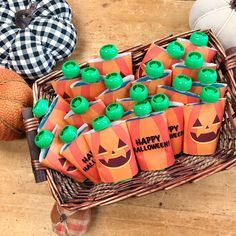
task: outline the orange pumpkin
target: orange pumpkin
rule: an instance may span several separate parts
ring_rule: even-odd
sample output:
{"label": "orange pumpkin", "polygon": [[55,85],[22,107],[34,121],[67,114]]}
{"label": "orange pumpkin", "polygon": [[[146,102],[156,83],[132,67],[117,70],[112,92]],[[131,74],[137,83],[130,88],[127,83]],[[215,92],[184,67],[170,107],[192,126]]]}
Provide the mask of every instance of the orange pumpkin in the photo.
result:
{"label": "orange pumpkin", "polygon": [[0,108],[1,106],[0,113],[0,140],[11,140],[19,138],[24,134],[24,129],[23,120],[21,112],[23,107],[31,107],[33,102],[32,91],[25,81],[16,73],[11,70],[3,68],[0,68]]}
{"label": "orange pumpkin", "polygon": [[184,107],[184,118],[185,122],[184,129],[184,147],[183,149],[184,153],[194,155],[210,155],[215,153],[218,141],[219,134],[223,117],[225,104],[227,99],[220,99],[217,103],[211,104],[206,104],[188,105]]}
{"label": "orange pumpkin", "polygon": [[98,171],[102,181],[106,183],[120,181],[128,179],[134,176],[138,173],[138,169],[136,161],[128,131],[125,121],[117,124],[111,126],[103,130],[96,132],[91,131],[84,134],[87,142],[94,156],[97,165]]}
{"label": "orange pumpkin", "polygon": [[135,154],[137,158],[140,169],[145,171],[158,170],[166,168],[174,164],[174,156],[171,145],[168,129],[167,119],[165,113],[160,113],[162,114],[153,115],[146,117],[135,118],[128,121],[127,120],[127,124],[131,138]]}

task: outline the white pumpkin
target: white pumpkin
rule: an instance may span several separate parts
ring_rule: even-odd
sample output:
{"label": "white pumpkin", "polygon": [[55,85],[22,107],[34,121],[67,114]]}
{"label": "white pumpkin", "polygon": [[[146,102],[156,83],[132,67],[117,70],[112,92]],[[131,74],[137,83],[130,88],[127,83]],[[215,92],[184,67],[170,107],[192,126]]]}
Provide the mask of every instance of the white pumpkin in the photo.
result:
{"label": "white pumpkin", "polygon": [[207,29],[211,28],[215,34],[221,42],[225,49],[230,49],[228,48],[236,47],[236,10],[235,12],[236,6],[236,0],[197,0],[194,4],[190,12],[189,21],[190,27],[195,30],[198,29]]}

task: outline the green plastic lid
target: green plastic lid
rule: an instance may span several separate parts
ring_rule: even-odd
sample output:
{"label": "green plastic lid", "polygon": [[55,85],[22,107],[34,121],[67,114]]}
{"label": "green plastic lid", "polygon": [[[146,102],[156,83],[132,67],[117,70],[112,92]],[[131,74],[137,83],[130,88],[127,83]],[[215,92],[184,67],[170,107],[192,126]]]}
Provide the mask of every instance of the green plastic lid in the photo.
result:
{"label": "green plastic lid", "polygon": [[50,146],[52,142],[54,137],[53,133],[47,130],[42,130],[35,136],[34,141],[35,145],[40,148],[43,149],[44,149]]}
{"label": "green plastic lid", "polygon": [[113,103],[109,104],[106,108],[106,114],[109,119],[113,121],[114,120],[119,120],[124,114],[124,110],[121,104],[117,103]]}
{"label": "green plastic lid", "polygon": [[81,79],[86,82],[89,83],[93,83],[98,81],[99,79],[100,81],[100,74],[97,68],[93,67],[86,67],[88,68],[84,68],[82,71]]}
{"label": "green plastic lid", "polygon": [[185,65],[189,68],[193,69],[197,69],[202,67],[204,63],[204,58],[202,53],[201,52],[193,51],[188,53],[185,59]]}
{"label": "green plastic lid", "polygon": [[191,89],[192,85],[192,79],[188,76],[183,74],[179,74],[181,75],[176,76],[173,81],[173,84],[172,84],[175,89],[181,91],[187,91]]}
{"label": "green plastic lid", "polygon": [[116,89],[120,87],[121,87],[122,83],[123,85],[123,80],[121,75],[119,74],[121,73],[113,72],[111,73],[106,75],[104,79],[105,84],[106,88],[111,89]]}
{"label": "green plastic lid", "polygon": [[37,117],[41,117],[46,114],[47,111],[49,106],[49,101],[45,99],[39,99],[34,106],[32,110],[33,114]]}
{"label": "green plastic lid", "polygon": [[200,95],[200,97],[202,101],[202,102],[207,103],[213,103],[217,102],[220,98],[220,92],[218,88],[211,86],[207,86],[203,88],[202,89]]}
{"label": "green plastic lid", "polygon": [[149,61],[146,65],[146,73],[149,77],[154,79],[158,78],[162,76],[164,72],[164,66],[162,62],[158,60],[153,60]]}
{"label": "green plastic lid", "polygon": [[71,143],[77,136],[77,131],[76,127],[70,125],[66,125],[61,131],[59,135],[59,138],[65,143]]}
{"label": "green plastic lid", "polygon": [[105,115],[101,115],[103,116],[100,116],[96,118],[92,121],[92,126],[95,131],[98,131],[103,130],[109,127],[111,122],[110,121],[108,117]]}
{"label": "green plastic lid", "polygon": [[130,98],[131,98],[136,101],[140,102],[145,100],[148,96],[148,91],[147,87],[143,84],[139,83],[135,83],[135,85],[134,83],[130,89]]}
{"label": "green plastic lid", "polygon": [[79,76],[80,72],[80,67],[76,61],[72,60],[66,62],[62,65],[62,69],[63,75],[67,78],[75,78]]}
{"label": "green plastic lid", "polygon": [[138,116],[142,116],[150,114],[152,111],[152,107],[149,101],[148,100],[144,100],[146,101],[143,101],[135,103],[134,108],[134,113]]}
{"label": "green plastic lid", "polygon": [[215,69],[211,68],[204,68],[200,70],[198,74],[198,81],[203,84],[209,85],[214,84],[217,80],[217,71]]}
{"label": "green plastic lid", "polygon": [[190,39],[191,43],[197,46],[207,46],[209,39],[208,35],[202,32],[194,32],[190,37]]}
{"label": "green plastic lid", "polygon": [[169,98],[165,94],[162,93],[154,95],[151,99],[151,104],[154,111],[163,111],[169,108],[170,104]]}
{"label": "green plastic lid", "polygon": [[185,53],[185,49],[183,45],[179,42],[178,41],[174,41],[170,43],[169,43],[167,47],[167,51],[170,56],[175,59],[179,59],[178,60],[182,58],[183,57]]}
{"label": "green plastic lid", "polygon": [[108,44],[103,46],[100,48],[100,57],[104,60],[110,60],[114,58],[118,55],[118,50],[116,46],[112,44]]}
{"label": "green plastic lid", "polygon": [[85,98],[81,96],[76,96],[78,97],[73,98],[70,103],[70,106],[72,110],[75,114],[83,114],[87,112],[85,111],[87,111],[89,107],[89,103],[86,98]]}

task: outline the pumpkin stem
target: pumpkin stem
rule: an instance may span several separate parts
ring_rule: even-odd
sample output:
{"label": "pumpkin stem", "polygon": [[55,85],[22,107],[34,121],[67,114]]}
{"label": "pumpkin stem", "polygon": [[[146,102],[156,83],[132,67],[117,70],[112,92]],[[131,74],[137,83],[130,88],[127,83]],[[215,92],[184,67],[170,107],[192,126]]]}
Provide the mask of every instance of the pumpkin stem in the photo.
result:
{"label": "pumpkin stem", "polygon": [[29,25],[32,20],[35,13],[38,9],[37,8],[38,3],[36,2],[30,4],[29,8],[23,9],[25,10],[20,10],[15,13],[15,22],[16,26],[22,29],[24,29]]}
{"label": "pumpkin stem", "polygon": [[236,10],[236,0],[231,0],[230,4],[232,9]]}

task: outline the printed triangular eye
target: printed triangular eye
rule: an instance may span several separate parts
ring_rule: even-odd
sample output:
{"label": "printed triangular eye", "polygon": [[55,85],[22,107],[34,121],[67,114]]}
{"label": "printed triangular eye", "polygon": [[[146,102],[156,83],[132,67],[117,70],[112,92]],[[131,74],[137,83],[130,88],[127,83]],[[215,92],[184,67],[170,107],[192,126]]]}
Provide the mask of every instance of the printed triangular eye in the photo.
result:
{"label": "printed triangular eye", "polygon": [[66,162],[66,159],[64,158],[60,158],[59,161],[62,166],[64,166],[65,162]]}
{"label": "printed triangular eye", "polygon": [[76,167],[74,166],[69,166],[67,170],[67,171],[71,172],[76,170]]}
{"label": "printed triangular eye", "polygon": [[213,124],[221,122],[220,121],[220,120],[217,114],[213,122]]}
{"label": "printed triangular eye", "polygon": [[123,140],[119,139],[118,148],[120,148],[126,146],[127,144],[122,141]]}
{"label": "printed triangular eye", "polygon": [[198,127],[202,126],[201,121],[200,123],[199,119],[197,119],[193,126],[194,127]]}
{"label": "printed triangular eye", "polygon": [[101,154],[99,153],[103,153],[107,152],[100,144],[99,148],[99,152],[97,153]]}

